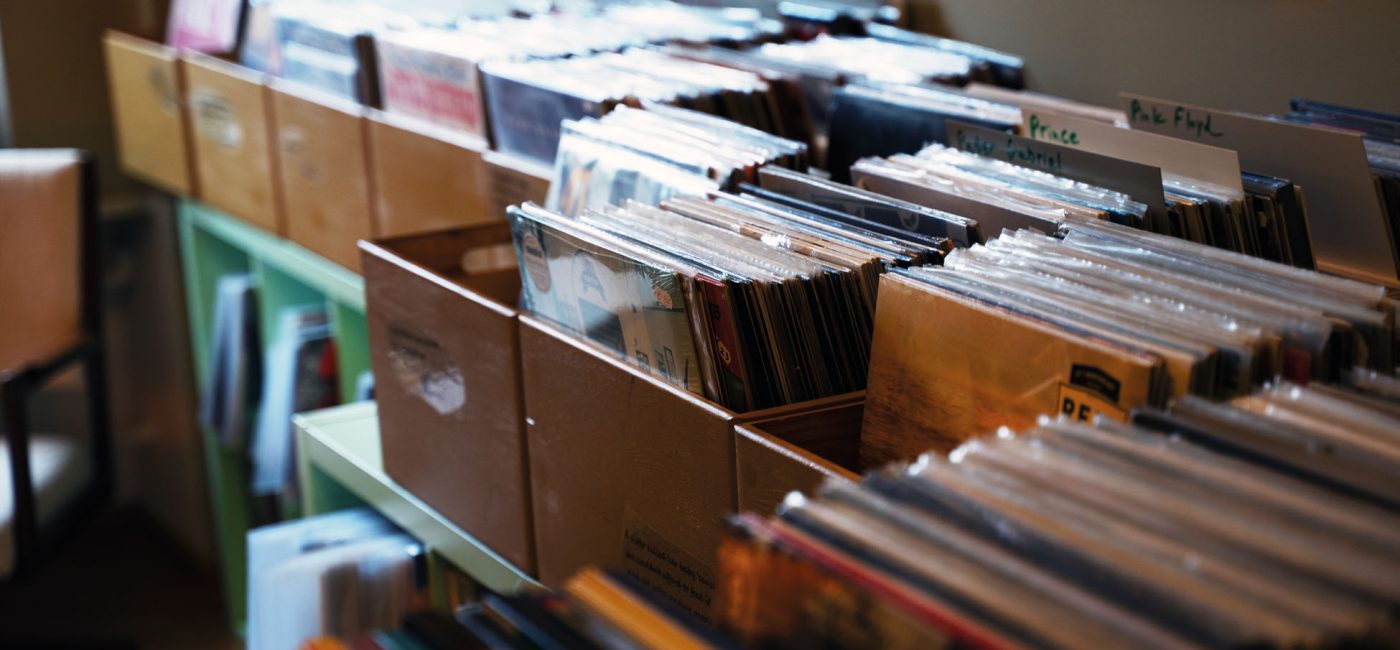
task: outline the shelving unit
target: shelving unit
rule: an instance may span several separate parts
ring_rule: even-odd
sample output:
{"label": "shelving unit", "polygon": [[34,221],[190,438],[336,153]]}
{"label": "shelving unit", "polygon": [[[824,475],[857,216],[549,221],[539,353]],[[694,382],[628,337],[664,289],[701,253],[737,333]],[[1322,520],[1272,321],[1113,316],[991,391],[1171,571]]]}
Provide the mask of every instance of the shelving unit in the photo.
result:
{"label": "shelving unit", "polygon": [[371,507],[404,529],[436,554],[467,574],[479,584],[499,593],[510,594],[538,584],[534,580],[389,478],[383,468],[376,403],[362,402],[298,415],[293,418],[296,429],[302,509],[305,514],[312,515],[355,506]]}
{"label": "shelving unit", "polygon": [[[358,275],[290,242],[191,199],[179,200],[178,220],[192,348],[198,385],[202,391],[207,382],[217,285],[223,275],[251,272],[257,284],[258,307],[263,341],[275,338],[278,312],[284,307],[320,303],[326,305],[337,350],[341,396],[353,395],[358,376],[369,367],[368,338],[364,310],[363,280]],[[226,449],[212,431],[201,430],[227,607],[232,626],[241,632],[246,620],[246,534],[250,525],[247,463],[241,453]]]}

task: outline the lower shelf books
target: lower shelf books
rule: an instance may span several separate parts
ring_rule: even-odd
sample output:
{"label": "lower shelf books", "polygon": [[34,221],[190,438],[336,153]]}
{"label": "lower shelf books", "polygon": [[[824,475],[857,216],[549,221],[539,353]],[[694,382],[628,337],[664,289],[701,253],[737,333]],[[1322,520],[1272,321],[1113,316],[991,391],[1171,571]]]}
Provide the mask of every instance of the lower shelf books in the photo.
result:
{"label": "lower shelf books", "polygon": [[540,594],[511,597],[488,595],[479,603],[466,605],[457,612],[457,621],[481,642],[479,647],[506,648],[663,648],[679,650],[736,646],[724,634],[663,599],[658,593],[639,583],[624,572],[603,571],[589,568],[569,580],[562,593]]}
{"label": "lower shelf books", "polygon": [[279,312],[277,338],[268,345],[265,364],[266,375],[251,455],[251,491],[255,500],[265,507],[260,516],[264,522],[280,519],[277,513],[288,510],[297,500],[296,487],[295,440],[291,420],[292,414],[340,404],[337,376],[337,361],[327,313],[322,305],[286,307]]}
{"label": "lower shelf books", "polygon": [[422,546],[371,510],[350,510],[254,529],[248,533],[248,612],[247,639],[249,650],[299,650],[305,642],[324,637],[357,639],[379,629],[396,628],[407,613],[428,606]]}
{"label": "lower shelf books", "polygon": [[622,573],[588,569],[571,579],[559,593],[541,592],[515,596],[486,594],[479,600],[462,605],[452,616],[436,611],[421,610],[402,615],[401,621],[382,621],[374,627],[351,635],[328,632],[299,644],[298,650],[475,650],[486,648],[501,650],[570,649],[691,649],[737,647],[725,634],[661,599],[660,595]]}
{"label": "lower shelf books", "polygon": [[1334,388],[1285,384],[1222,404],[1188,396],[1164,411],[1142,410],[1127,424],[1101,420],[1091,426],[1065,418],[968,442],[946,457],[933,454],[871,474],[860,484],[834,480],[810,500],[793,496],[771,520],[748,514],[734,519],[721,552],[715,621],[751,647],[959,647],[1012,648],[1393,646],[1397,640],[1393,608],[1400,602],[1400,501],[1397,405]]}
{"label": "lower shelf books", "polygon": [[208,373],[200,401],[200,424],[216,434],[226,449],[245,451],[253,425],[248,416],[255,405],[261,382],[261,356],[256,293],[252,276],[245,274],[223,276],[218,281],[210,346],[211,352]]}
{"label": "lower shelf books", "polygon": [[[217,436],[224,447],[246,458],[251,470],[248,495],[255,506],[255,520],[266,524],[278,520],[296,504],[295,453],[291,417],[295,413],[331,406],[340,402],[336,373],[336,357],[327,312],[320,304],[284,307],[276,316],[278,327],[275,338],[264,342],[260,336],[257,289],[250,274],[234,274],[220,277],[214,315],[210,365],[201,398],[200,424]],[[359,381],[366,396],[372,390],[373,378],[367,375]]]}

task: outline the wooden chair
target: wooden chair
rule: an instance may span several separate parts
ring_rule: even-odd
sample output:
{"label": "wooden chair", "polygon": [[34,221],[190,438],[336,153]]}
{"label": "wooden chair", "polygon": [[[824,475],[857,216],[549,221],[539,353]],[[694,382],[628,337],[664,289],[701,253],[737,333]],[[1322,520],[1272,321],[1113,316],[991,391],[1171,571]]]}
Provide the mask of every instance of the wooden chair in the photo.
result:
{"label": "wooden chair", "polygon": [[[97,513],[114,490],[101,324],[95,166],[85,153],[74,150],[0,150],[0,413],[2,417],[0,450],[0,578],[27,578],[62,536]],[[86,442],[79,436],[31,432],[31,398],[64,372],[78,368],[82,370],[89,432]]]}

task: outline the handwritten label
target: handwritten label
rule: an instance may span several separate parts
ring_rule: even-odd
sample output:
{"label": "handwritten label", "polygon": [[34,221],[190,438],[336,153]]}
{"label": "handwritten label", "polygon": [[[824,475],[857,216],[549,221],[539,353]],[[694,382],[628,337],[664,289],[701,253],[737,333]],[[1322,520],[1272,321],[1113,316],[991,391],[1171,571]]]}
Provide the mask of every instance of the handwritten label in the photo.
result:
{"label": "handwritten label", "polygon": [[676,605],[704,620],[709,621],[716,583],[716,575],[713,569],[665,538],[648,526],[639,523],[637,514],[627,507],[624,511],[623,551],[623,566],[627,574],[655,589]]}
{"label": "handwritten label", "polygon": [[1058,126],[1049,120],[1053,119],[1036,112],[1031,112],[1025,118],[1028,136],[1036,140],[1043,140],[1069,146],[1080,146],[1080,137],[1077,131],[1068,127]]}
{"label": "handwritten label", "polygon": [[1164,176],[1217,188],[1234,198],[1243,198],[1244,194],[1240,176],[1239,156],[1229,149],[1206,143],[1154,132],[1160,128],[1133,121],[1133,128],[1123,128],[1077,116],[1041,110],[1032,112],[1023,109],[1023,128],[1029,133],[1072,132],[1076,137],[1076,149],[1158,168]]}
{"label": "handwritten label", "polygon": [[1164,116],[1164,122],[1130,120],[1131,128],[1198,146],[1210,145],[1237,151],[1239,162],[1251,172],[1285,178],[1304,188],[1307,195],[1309,230],[1314,254],[1320,267],[1343,269],[1353,275],[1383,279],[1400,278],[1400,269],[1381,199],[1377,192],[1360,134],[1286,122],[1263,117],[1126,93],[1120,95],[1120,104],[1127,110],[1149,115],[1156,111]]}
{"label": "handwritten label", "polygon": [[1198,140],[1205,137],[1218,138],[1225,135],[1214,128],[1214,115],[1210,112],[1179,105],[1166,109],[1158,105],[1145,106],[1140,99],[1131,99],[1128,103],[1128,115],[1131,123],[1141,123],[1159,126],[1170,124],[1173,129],[1184,130],[1193,134]]}
{"label": "handwritten label", "polygon": [[968,128],[960,128],[949,125],[949,145],[966,152],[998,159],[1021,166],[1038,169],[1057,174],[1063,171],[1063,155],[1059,152],[1049,150],[1031,141],[1019,140],[1015,136],[997,137]]}
{"label": "handwritten label", "polygon": [[1153,220],[1165,223],[1167,218],[1160,168],[1101,155],[1084,150],[1035,140],[949,119],[948,124],[948,145],[963,151],[1007,162],[1019,166],[1042,171],[1126,194],[1135,201],[1145,204]]}

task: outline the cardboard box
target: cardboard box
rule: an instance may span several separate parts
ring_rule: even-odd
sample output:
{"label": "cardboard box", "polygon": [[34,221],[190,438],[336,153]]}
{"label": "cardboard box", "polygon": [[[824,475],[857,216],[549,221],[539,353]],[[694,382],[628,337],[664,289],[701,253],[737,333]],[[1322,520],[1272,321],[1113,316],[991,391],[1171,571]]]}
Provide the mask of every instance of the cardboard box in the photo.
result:
{"label": "cardboard box", "polygon": [[912,458],[929,450],[947,454],[970,438],[991,433],[1004,426],[1017,430],[1033,427],[1040,416],[1061,413],[1089,422],[1095,415],[1123,421],[1134,408],[1164,405],[1170,380],[1163,358],[1147,351],[1129,349],[1093,335],[947,291],[898,274],[884,274],[880,279],[861,445],[862,464],[871,467]]}
{"label": "cardboard box", "polygon": [[412,118],[373,110],[368,118],[373,180],[377,197],[377,236],[384,237],[505,220],[505,210],[494,210],[491,195],[490,173],[483,159],[484,143],[467,135]]}
{"label": "cardboard box", "polygon": [[811,406],[809,410],[758,420],[736,426],[735,451],[737,505],[740,512],[753,512],[766,516],[772,514],[788,493],[796,490],[808,495],[825,480],[859,480],[860,433],[864,407],[863,393],[836,398],[826,406]]}
{"label": "cardboard box", "polygon": [[187,54],[184,59],[184,73],[187,85],[187,100],[191,119],[194,159],[202,201],[273,233],[285,235],[286,229],[279,183],[277,152],[273,145],[272,100],[265,76],[224,60],[197,54]]}
{"label": "cardboard box", "polygon": [[503,222],[361,243],[372,366],[375,374],[385,472],[440,513],[524,571],[534,572],[534,560],[519,361],[520,352],[516,305],[520,283],[508,225]]}
{"label": "cardboard box", "polygon": [[104,38],[109,89],[122,168],[124,172],[169,192],[184,195],[196,195],[196,184],[193,177],[189,144],[189,121],[184,101],[184,79],[174,50],[165,46],[114,31],[108,31]]}
{"label": "cardboard box", "polygon": [[504,217],[507,207],[529,201],[544,206],[553,174],[552,168],[527,160],[495,151],[487,151],[482,155],[487,165],[487,179],[488,213]]}
{"label": "cardboard box", "polygon": [[605,351],[527,315],[521,315],[521,351],[538,574],[544,584],[557,585],[587,565],[622,568],[669,595],[700,616],[707,616],[714,585],[715,552],[722,535],[724,517],[737,508],[733,425],[832,405],[849,396],[738,415],[698,396],[655,379]]}
{"label": "cardboard box", "polygon": [[357,104],[288,82],[274,80],[271,85],[281,190],[284,198],[287,237],[308,249],[355,272],[361,272],[357,241],[374,236],[373,205],[374,201],[369,168],[364,109]]}

